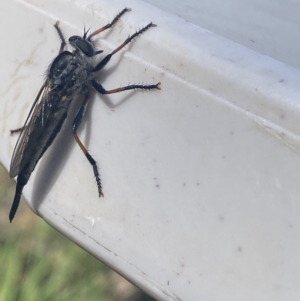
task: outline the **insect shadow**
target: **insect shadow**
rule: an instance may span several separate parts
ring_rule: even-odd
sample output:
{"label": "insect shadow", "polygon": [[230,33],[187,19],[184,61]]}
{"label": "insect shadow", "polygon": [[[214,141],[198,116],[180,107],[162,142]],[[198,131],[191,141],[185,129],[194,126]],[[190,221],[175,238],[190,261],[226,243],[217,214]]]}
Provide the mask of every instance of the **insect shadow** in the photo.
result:
{"label": "insect shadow", "polygon": [[[69,109],[69,113],[59,135],[57,136],[52,145],[44,156],[43,160],[40,161],[40,165],[36,171],[36,177],[34,181],[32,196],[32,202],[33,210],[37,213],[38,210],[43,201],[50,191],[55,183],[59,175],[64,168],[70,154],[73,148],[76,147],[76,143],[74,140],[72,133],[72,125],[74,117],[76,114],[76,112],[80,106],[80,101],[79,99],[73,102]],[[81,133],[84,127],[88,137],[90,137],[90,127],[84,126],[92,123],[84,117],[83,124],[82,122],[83,127],[79,131]],[[89,108],[93,105],[94,98],[91,102]],[[88,117],[89,113],[90,110],[88,110],[85,117]]]}
{"label": "insect shadow", "polygon": [[[49,149],[40,162],[40,164],[36,171],[36,175],[33,186],[32,197],[32,209],[37,213],[40,206],[45,198],[52,189],[58,178],[64,168],[73,149],[77,147],[76,143],[72,134],[72,124],[77,111],[80,106],[80,98],[70,105],[68,116],[59,134]],[[87,147],[89,146],[92,129],[92,114],[93,106],[95,101],[102,101],[108,108],[113,109],[123,105],[128,100],[136,93],[140,93],[137,91],[133,91],[124,96],[116,103],[111,100],[108,96],[104,95],[98,96],[95,90],[91,94],[91,101],[85,113],[85,117],[79,130],[78,129],[79,134],[84,133],[84,143]],[[93,180],[92,174],[90,179]],[[70,187],[73,185],[70,182]]]}

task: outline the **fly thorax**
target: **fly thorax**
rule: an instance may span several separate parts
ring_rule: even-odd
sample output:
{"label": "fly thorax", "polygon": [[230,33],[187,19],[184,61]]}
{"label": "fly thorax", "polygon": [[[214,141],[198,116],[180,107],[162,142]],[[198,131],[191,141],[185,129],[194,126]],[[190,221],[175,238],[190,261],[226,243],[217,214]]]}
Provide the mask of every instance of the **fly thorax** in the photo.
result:
{"label": "fly thorax", "polygon": [[48,75],[52,86],[56,86],[65,85],[69,80],[69,78],[72,74],[74,67],[72,63],[73,58],[73,54],[71,52],[65,51],[64,51],[56,57],[56,58],[51,65],[49,70],[49,74]]}

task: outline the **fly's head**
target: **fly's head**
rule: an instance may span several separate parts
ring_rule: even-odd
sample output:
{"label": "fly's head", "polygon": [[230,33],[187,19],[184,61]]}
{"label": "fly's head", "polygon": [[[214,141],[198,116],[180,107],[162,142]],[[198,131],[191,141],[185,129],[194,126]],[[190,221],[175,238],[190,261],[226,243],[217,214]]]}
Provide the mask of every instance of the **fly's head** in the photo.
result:
{"label": "fly's head", "polygon": [[89,57],[91,57],[95,55],[96,53],[94,46],[91,41],[88,41],[85,37],[75,36],[71,36],[69,39],[69,43],[76,49],[80,50],[83,54]]}
{"label": "fly's head", "polygon": [[96,51],[93,43],[92,40],[93,34],[94,36],[96,32],[92,34],[87,37],[87,35],[89,31],[84,29],[84,32],[83,37],[77,36],[72,36],[69,38],[69,42],[76,50],[80,50],[84,55],[88,57],[92,57],[95,56],[95,55],[103,52],[102,50],[98,51]]}

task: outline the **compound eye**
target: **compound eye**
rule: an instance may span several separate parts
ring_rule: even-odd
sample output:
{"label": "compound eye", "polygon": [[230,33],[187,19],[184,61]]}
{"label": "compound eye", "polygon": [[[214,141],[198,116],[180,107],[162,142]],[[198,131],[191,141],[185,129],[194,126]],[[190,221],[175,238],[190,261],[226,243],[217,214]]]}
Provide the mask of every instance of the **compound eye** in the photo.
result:
{"label": "compound eye", "polygon": [[69,38],[69,42],[73,47],[78,49],[82,51],[86,56],[90,57],[94,56],[95,53],[94,50],[92,43],[86,40],[81,37],[77,36],[73,36]]}
{"label": "compound eye", "polygon": [[94,51],[93,47],[91,43],[85,40],[78,40],[77,42],[77,46],[86,56],[91,57],[94,55]]}
{"label": "compound eye", "polygon": [[71,36],[69,39],[69,43],[75,48],[77,48],[77,41],[81,39],[83,39],[79,36]]}

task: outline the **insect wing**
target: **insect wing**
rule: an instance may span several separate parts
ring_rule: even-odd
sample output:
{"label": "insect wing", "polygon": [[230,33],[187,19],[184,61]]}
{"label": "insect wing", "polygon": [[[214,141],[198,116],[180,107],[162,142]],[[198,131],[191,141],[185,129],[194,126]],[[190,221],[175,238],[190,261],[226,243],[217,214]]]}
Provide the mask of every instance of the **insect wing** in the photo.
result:
{"label": "insect wing", "polygon": [[25,149],[27,145],[35,124],[36,118],[42,114],[43,114],[43,109],[47,100],[48,81],[46,80],[39,92],[31,108],[24,125],[22,129],[16,144],[13,154],[10,167],[10,177],[12,178],[18,175],[20,171],[24,166],[27,162],[26,158],[23,158]]}

